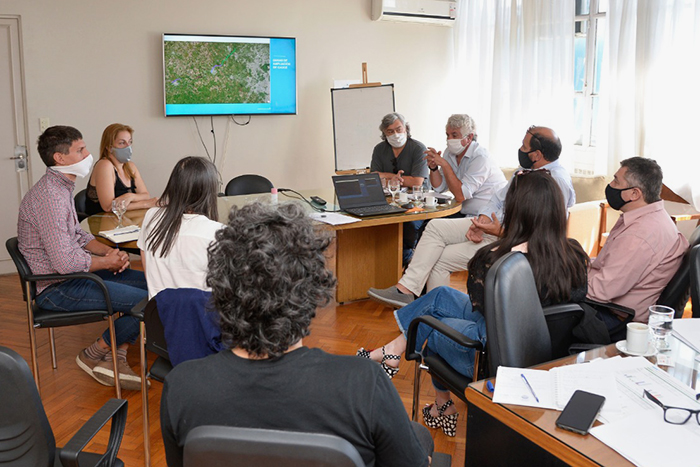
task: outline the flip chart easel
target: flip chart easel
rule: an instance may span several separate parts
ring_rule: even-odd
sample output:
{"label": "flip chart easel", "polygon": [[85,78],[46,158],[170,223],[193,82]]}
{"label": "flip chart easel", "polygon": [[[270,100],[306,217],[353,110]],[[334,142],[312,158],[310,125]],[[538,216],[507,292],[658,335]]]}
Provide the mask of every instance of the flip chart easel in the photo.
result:
{"label": "flip chart easel", "polygon": [[367,65],[363,62],[363,83],[352,85],[348,88],[331,89],[335,155],[335,169],[338,174],[356,173],[368,171],[374,146],[380,142],[380,133],[379,126],[382,118],[395,110],[394,91],[394,84],[367,83]]}

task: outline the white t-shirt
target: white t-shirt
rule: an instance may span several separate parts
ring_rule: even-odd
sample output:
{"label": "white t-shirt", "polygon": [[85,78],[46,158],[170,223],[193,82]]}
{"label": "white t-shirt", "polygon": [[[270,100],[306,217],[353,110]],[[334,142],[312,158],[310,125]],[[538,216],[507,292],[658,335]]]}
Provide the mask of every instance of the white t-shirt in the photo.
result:
{"label": "white t-shirt", "polygon": [[207,248],[214,239],[216,232],[225,225],[198,214],[184,214],[179,232],[168,255],[163,258],[147,250],[146,239],[157,223],[151,221],[161,208],[150,208],[145,215],[137,244],[145,258],[145,269],[149,295],[149,299],[153,297],[160,291],[167,288],[194,288],[204,290],[211,290],[206,285],[207,263]]}

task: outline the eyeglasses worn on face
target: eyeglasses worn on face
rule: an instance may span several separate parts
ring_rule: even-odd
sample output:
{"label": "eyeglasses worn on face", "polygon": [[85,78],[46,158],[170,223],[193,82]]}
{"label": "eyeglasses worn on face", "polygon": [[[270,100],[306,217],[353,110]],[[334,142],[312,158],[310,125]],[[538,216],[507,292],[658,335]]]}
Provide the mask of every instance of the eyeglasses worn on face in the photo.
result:
{"label": "eyeglasses worn on face", "polygon": [[661,407],[664,411],[664,421],[671,424],[680,425],[684,424],[689,421],[693,414],[695,416],[696,420],[700,425],[700,410],[696,410],[684,408],[667,406],[665,405],[647,390],[644,390],[644,396],[645,396],[654,403]]}
{"label": "eyeglasses worn on face", "polygon": [[[542,143],[540,139],[533,133],[534,129],[538,127],[534,125],[529,128],[528,127],[527,133],[531,135],[530,146],[530,152],[543,149],[542,148]],[[538,147],[533,147],[532,144],[533,140],[536,142]]]}

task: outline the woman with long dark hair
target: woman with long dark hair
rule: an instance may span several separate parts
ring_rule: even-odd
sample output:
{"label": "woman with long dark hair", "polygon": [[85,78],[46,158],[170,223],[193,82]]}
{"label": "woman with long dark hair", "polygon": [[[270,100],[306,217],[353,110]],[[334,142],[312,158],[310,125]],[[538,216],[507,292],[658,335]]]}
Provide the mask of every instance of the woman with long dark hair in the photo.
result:
{"label": "woman with long dark hair", "polygon": [[[395,312],[397,322],[402,334],[386,345],[372,351],[360,349],[358,355],[381,363],[383,369],[391,378],[397,373],[400,356],[406,349],[405,333],[414,317],[428,315],[434,316],[471,339],[486,343],[486,327],[482,313],[484,301],[484,282],[488,270],[493,263],[510,251],[524,252],[532,268],[542,305],[581,301],[585,298],[587,287],[587,256],[577,241],[566,238],[566,212],[562,192],[547,170],[525,170],[518,174],[511,184],[506,197],[502,236],[499,240],[479,250],[469,263],[469,274],[467,282],[468,295],[446,286],[440,287]],[[428,349],[444,358],[455,370],[468,377],[473,376],[474,349],[466,348],[424,326],[420,326],[416,345],[419,351],[427,340]],[[448,391],[434,380],[437,401],[423,410],[424,422],[431,428],[441,427],[447,436],[454,436],[458,416]]]}
{"label": "woman with long dark hair", "polygon": [[206,284],[207,262],[207,249],[214,239],[216,232],[224,226],[218,222],[217,196],[218,188],[218,174],[213,162],[201,157],[187,157],[177,162],[156,208],[149,209],[144,218],[143,225],[137,244],[140,250],[149,290],[149,298],[153,297],[161,290],[168,288],[194,288],[204,290],[209,290]]}

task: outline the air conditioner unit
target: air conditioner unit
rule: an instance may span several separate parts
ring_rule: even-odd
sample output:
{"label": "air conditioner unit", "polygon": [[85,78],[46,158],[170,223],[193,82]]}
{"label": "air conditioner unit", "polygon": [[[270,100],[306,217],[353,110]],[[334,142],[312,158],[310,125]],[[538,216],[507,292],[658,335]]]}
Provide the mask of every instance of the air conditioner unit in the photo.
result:
{"label": "air conditioner unit", "polygon": [[456,13],[457,3],[454,1],[442,0],[372,0],[372,20],[379,21],[411,22],[416,23],[426,23],[447,26],[452,26],[456,18]]}

